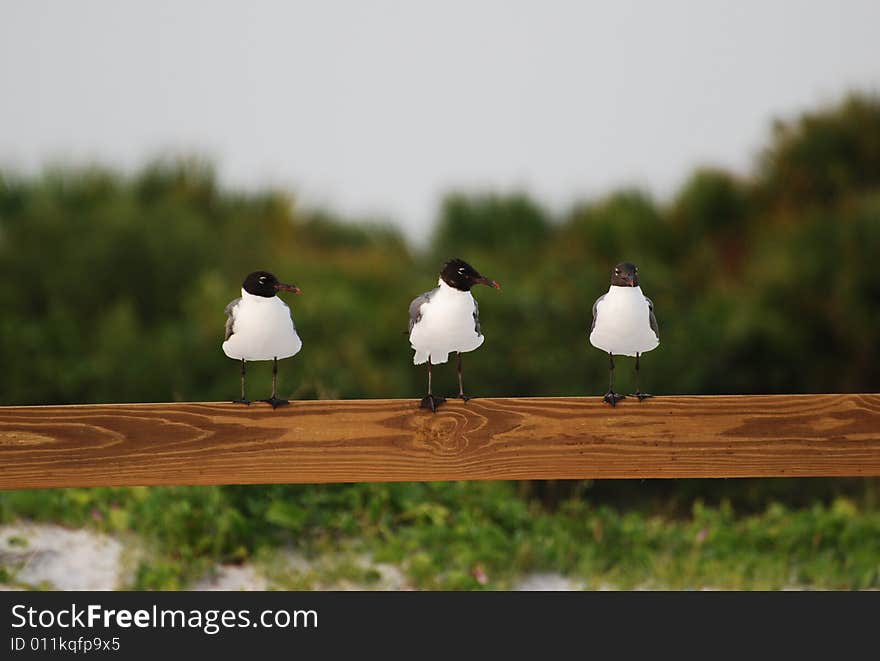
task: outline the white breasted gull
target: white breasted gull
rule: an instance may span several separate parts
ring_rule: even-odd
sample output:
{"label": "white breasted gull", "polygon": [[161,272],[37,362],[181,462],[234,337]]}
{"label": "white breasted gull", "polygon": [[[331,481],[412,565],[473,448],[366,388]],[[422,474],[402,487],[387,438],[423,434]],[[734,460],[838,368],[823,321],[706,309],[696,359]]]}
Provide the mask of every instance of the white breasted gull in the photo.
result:
{"label": "white breasted gull", "polygon": [[227,356],[241,361],[241,398],[234,403],[250,404],[245,395],[245,361],[273,361],[272,396],[264,401],[275,407],[290,403],[277,397],[277,360],[293,356],[301,350],[302,343],[294,325],[289,307],[276,294],[281,291],[297,294],[302,292],[297,286],[281,283],[273,274],[266,271],[254,271],[247,276],[242,286],[241,297],[230,302],[225,309],[227,315],[225,339],[221,347]]}
{"label": "white breasted gull", "polygon": [[643,294],[639,282],[637,265],[623,261],[614,268],[608,292],[597,299],[593,306],[593,318],[589,339],[591,344],[609,354],[610,368],[609,389],[603,400],[613,406],[626,396],[613,392],[614,365],[613,355],[635,356],[636,392],[632,395],[642,400],[651,396],[640,391],[638,384],[641,354],[654,349],[659,345],[659,330],[652,301]]}
{"label": "white breasted gull", "polygon": [[483,276],[467,263],[459,259],[452,259],[443,266],[436,288],[415,298],[409,305],[409,337],[412,348],[415,352],[413,361],[416,366],[427,362],[428,370],[428,394],[421,401],[420,408],[429,408],[434,412],[446,399],[432,395],[432,364],[446,363],[450,353],[455,352],[458,356],[459,397],[466,401],[470,398],[464,394],[462,382],[462,353],[472,351],[482,345],[484,340],[479,321],[479,308],[470,290],[474,285],[481,284],[500,290],[500,285],[495,281]]}

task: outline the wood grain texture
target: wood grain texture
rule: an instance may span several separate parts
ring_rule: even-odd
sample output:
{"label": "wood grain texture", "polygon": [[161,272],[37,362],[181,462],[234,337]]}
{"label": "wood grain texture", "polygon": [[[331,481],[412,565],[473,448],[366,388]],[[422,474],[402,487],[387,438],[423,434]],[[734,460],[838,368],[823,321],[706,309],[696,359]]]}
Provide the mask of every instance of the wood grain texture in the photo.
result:
{"label": "wood grain texture", "polygon": [[221,403],[139,404],[0,408],[0,489],[133,485],[296,483],[519,479],[740,477],[757,476],[880,476],[880,395],[838,395],[659,397],[641,402],[627,399],[612,410],[598,398],[504,398],[449,402],[435,414],[418,409],[414,400],[303,401],[275,410],[261,403],[244,406]]}

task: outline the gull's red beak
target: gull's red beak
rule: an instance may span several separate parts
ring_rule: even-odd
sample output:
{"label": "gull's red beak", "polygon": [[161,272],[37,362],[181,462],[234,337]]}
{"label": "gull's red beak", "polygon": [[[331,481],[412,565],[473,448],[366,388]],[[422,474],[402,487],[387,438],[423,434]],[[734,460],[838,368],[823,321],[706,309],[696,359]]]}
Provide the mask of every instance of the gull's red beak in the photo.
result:
{"label": "gull's red beak", "polygon": [[496,281],[485,277],[481,277],[477,279],[476,278],[475,283],[484,285],[500,290],[501,288],[500,284]]}
{"label": "gull's red beak", "polygon": [[282,283],[278,282],[275,286],[276,291],[281,291],[290,292],[296,294],[300,294],[302,293],[300,288],[294,285]]}

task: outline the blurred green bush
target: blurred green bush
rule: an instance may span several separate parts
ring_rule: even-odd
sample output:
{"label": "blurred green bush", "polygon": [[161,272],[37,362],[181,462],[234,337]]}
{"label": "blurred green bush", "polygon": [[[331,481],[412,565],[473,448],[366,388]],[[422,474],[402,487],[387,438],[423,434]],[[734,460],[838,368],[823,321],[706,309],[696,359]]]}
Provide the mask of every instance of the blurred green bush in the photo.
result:
{"label": "blurred green bush", "polygon": [[[713,168],[697,171],[669,204],[659,204],[640,191],[620,191],[554,216],[524,194],[449,195],[442,205],[428,251],[416,252],[392,227],[345,222],[326,213],[298,209],[290,197],[275,191],[249,194],[220,190],[210,167],[197,161],[155,163],[129,178],[101,168],[53,169],[33,178],[0,173],[0,403],[39,404],[162,400],[224,399],[236,394],[237,367],[220,352],[225,304],[236,296],[245,273],[263,267],[303,287],[305,294],[290,301],[304,341],[304,352],[283,366],[283,388],[294,397],[416,397],[422,390],[423,374],[412,366],[405,335],[408,301],[434,285],[440,264],[449,256],[462,256],[505,286],[502,294],[480,290],[486,345],[468,357],[470,390],[483,395],[567,395],[599,393],[605,385],[606,359],[586,342],[592,302],[607,289],[610,266],[624,258],[640,264],[644,289],[654,301],[661,326],[662,346],[644,359],[644,375],[653,393],[786,393],[873,390],[880,358],[880,272],[874,264],[880,250],[880,101],[855,95],[836,107],[777,126],[753,176],[745,179]],[[452,370],[437,370],[441,382],[455,383]],[[620,379],[632,377],[625,361]],[[266,382],[255,375],[255,389]]]}

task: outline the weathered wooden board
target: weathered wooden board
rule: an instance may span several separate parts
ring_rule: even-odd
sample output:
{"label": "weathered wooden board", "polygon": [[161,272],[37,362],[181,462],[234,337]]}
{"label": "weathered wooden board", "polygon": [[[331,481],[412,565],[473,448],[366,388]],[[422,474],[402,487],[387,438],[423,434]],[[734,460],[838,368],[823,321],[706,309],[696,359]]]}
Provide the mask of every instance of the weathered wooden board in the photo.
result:
{"label": "weathered wooden board", "polygon": [[88,486],[528,479],[801,476],[880,476],[880,394],[831,394],[827,395],[659,397],[641,402],[627,399],[613,409],[597,398],[492,398],[449,402],[435,414],[418,409],[414,400],[301,401],[273,411],[267,404],[188,403],[25,407],[0,407],[0,489]]}

